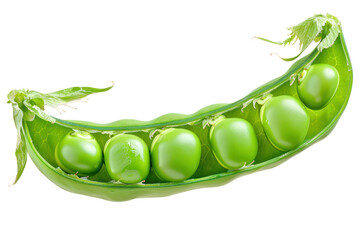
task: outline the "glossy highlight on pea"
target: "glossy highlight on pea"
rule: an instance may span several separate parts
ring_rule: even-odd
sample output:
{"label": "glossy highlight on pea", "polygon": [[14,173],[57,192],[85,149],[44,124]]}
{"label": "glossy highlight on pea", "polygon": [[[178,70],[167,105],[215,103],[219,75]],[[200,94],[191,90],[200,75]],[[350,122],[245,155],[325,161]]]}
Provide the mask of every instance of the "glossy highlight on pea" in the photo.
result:
{"label": "glossy highlight on pea", "polygon": [[[24,89],[10,91],[8,95],[9,103],[13,106],[14,120],[18,135],[16,150],[18,169],[15,182],[19,179],[24,169],[28,154],[41,172],[56,185],[68,191],[113,201],[124,201],[142,197],[161,197],[200,188],[224,185],[241,176],[277,166],[329,135],[338,122],[348,103],[352,86],[352,68],[340,22],[336,17],[328,14],[314,16],[291,28],[289,38],[284,41],[276,43],[286,45],[295,40],[310,42],[317,40],[317,46],[307,55],[301,57],[281,76],[264,84],[239,100],[228,104],[215,104],[207,106],[192,114],[167,114],[149,121],[125,119],[105,124],[83,121],[59,119],[45,113],[45,107],[56,107],[95,93],[108,91],[112,88],[73,87],[46,94]],[[246,84],[246,79],[232,83],[231,87],[239,88]],[[286,61],[292,61],[298,58],[308,45],[301,43],[304,48],[300,54],[291,58],[281,58]],[[268,42],[275,43],[263,38],[257,38]],[[303,35],[298,36],[299,30]]]}
{"label": "glossy highlight on pea", "polygon": [[297,90],[299,97],[304,104],[309,108],[314,110],[318,110],[324,108],[331,100],[334,96],[338,87],[340,78],[339,74],[336,68],[328,64],[315,64],[310,66],[309,70],[304,70],[298,81]]}
{"label": "glossy highlight on pea", "polygon": [[158,177],[164,180],[174,182],[183,181],[191,177],[197,169],[200,162],[201,154],[201,143],[198,137],[192,132],[186,129],[174,128],[170,128],[160,133],[154,140],[151,147],[151,155],[153,167]]}
{"label": "glossy highlight on pea", "polygon": [[273,97],[262,106],[260,112],[260,119],[267,137],[273,146],[281,151],[288,151],[294,149],[303,143],[308,131],[310,124],[310,117],[307,111],[300,101],[294,97],[283,95],[281,96]]}
{"label": "glossy highlight on pea", "polygon": [[150,161],[149,150],[145,142],[140,138],[134,135],[130,134],[120,134],[113,137],[107,141],[105,145],[104,150],[105,165],[108,173],[113,180],[128,184],[133,183],[137,183],[142,181],[148,176],[150,169]]}
{"label": "glossy highlight on pea", "polygon": [[102,151],[100,146],[94,137],[90,133],[86,132],[77,132],[69,132],[59,143],[56,147],[55,152],[55,156],[56,162],[65,172],[73,174],[77,174],[79,176],[90,176],[95,174],[99,171],[103,164]]}
{"label": "glossy highlight on pea", "polygon": [[254,160],[257,154],[258,150],[258,143],[255,131],[251,124],[247,121],[243,119],[237,118],[229,118],[227,119],[222,119],[214,124],[211,128],[209,134],[209,139],[212,150],[217,160],[221,166],[227,169],[235,169],[239,168],[244,167],[251,164]]}

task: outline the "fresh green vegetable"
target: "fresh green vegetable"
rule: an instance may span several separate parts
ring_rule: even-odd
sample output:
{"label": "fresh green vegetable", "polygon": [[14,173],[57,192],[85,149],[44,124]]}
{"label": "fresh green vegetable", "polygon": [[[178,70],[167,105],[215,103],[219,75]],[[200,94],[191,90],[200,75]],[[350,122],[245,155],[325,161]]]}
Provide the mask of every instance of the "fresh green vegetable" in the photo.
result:
{"label": "fresh green vegetable", "polygon": [[267,137],[274,147],[275,147],[281,151],[288,151],[294,149],[303,143],[308,131],[310,123],[310,116],[300,101],[294,97],[283,95],[281,96],[271,98],[261,107],[260,114],[260,119]]}
{"label": "fresh green vegetable", "polygon": [[300,76],[297,86],[298,95],[301,100],[307,107],[311,109],[318,110],[324,108],[331,100],[334,96],[338,87],[340,79],[339,73],[336,68],[328,64],[315,64],[310,66],[309,70],[304,70]]}
{"label": "fresh green vegetable", "polygon": [[24,127],[23,125],[24,121],[33,121],[36,116],[47,122],[56,123],[56,119],[44,113],[45,105],[55,108],[59,108],[61,105],[65,105],[69,102],[86,97],[87,96],[96,93],[108,91],[113,87],[110,87],[101,89],[89,87],[75,87],[69,88],[46,94],[44,94],[36,91],[20,89],[22,90],[12,90],[8,95],[8,103],[12,104],[14,121],[17,131],[17,140],[15,156],[16,155],[18,169],[14,184],[19,180],[25,167],[27,159],[27,149],[25,144]]}
{"label": "fresh green vegetable", "polygon": [[142,181],[148,176],[150,169],[150,163],[149,150],[145,142],[140,138],[134,135],[130,134],[120,134],[113,137],[106,142],[104,149],[105,166],[110,177],[115,180],[125,183],[137,183]]}
{"label": "fresh green vegetable", "polygon": [[215,121],[214,125],[211,128],[209,134],[209,139],[211,148],[217,160],[221,166],[227,169],[235,169],[244,167],[251,164],[254,160],[257,154],[258,150],[258,144],[256,134],[251,124],[247,121],[243,119],[237,118],[230,118],[226,119],[220,119],[219,121]]}
{"label": "fresh green vegetable", "polygon": [[199,138],[192,132],[186,129],[174,128],[169,128],[157,135],[152,144],[151,149],[151,155],[153,167],[155,172],[160,179],[167,181],[184,181],[192,176],[198,168],[201,156],[201,144]]}
{"label": "fresh green vegetable", "polygon": [[68,173],[75,174],[79,176],[90,176],[96,174],[100,169],[103,163],[102,155],[102,151],[100,146],[95,139],[90,133],[86,132],[81,132],[77,131],[68,133],[58,144],[55,149],[55,156],[56,162],[61,169]]}
{"label": "fresh green vegetable", "polygon": [[[299,40],[302,53],[314,40],[318,43],[317,47],[307,55],[296,61],[286,73],[258,88],[245,97],[231,104],[217,104],[206,107],[190,115],[178,114],[167,114],[150,121],[128,120],[121,120],[106,124],[59,119],[48,115],[44,111],[45,106],[60,107],[60,105],[96,92],[106,91],[110,89],[80,88],[71,88],[48,94],[25,90],[15,90],[10,92],[8,97],[13,109],[13,114],[18,136],[16,155],[18,162],[18,171],[15,182],[19,179],[25,167],[27,152],[42,173],[61,188],[77,193],[115,201],[122,201],[140,197],[154,197],[165,196],[197,188],[217,186],[227,183],[238,177],[261,170],[271,168],[280,164],[328,135],[336,125],[348,102],[352,86],[352,68],[339,21],[332,15],[316,15],[291,28],[290,39],[277,43],[286,45]],[[77,174],[68,174],[59,168],[60,164],[55,160],[55,149],[64,138],[75,130],[89,132],[96,140],[102,149],[107,141],[118,134],[130,134],[141,138],[149,149],[152,145],[151,159],[152,163],[149,175],[140,184],[121,184],[111,178],[119,171],[103,167],[95,175],[82,177]],[[325,64],[334,67],[339,75],[339,83],[335,94],[324,107],[316,111],[303,106],[298,95],[298,84],[294,82],[300,79],[300,87],[304,71],[319,64]],[[235,159],[240,162],[246,162],[245,167],[232,165],[230,170],[225,168],[233,158],[225,155],[234,151],[231,145],[235,143],[239,146],[246,148],[255,155],[255,144],[251,144],[254,140],[239,141],[230,131],[224,131],[233,141],[228,140],[221,142],[215,137],[214,132],[221,122],[221,118],[246,120],[253,127],[258,144],[256,157],[252,160]],[[289,120],[281,125],[282,117]],[[235,88],[244,83],[234,83]],[[294,60],[298,56],[284,60]],[[322,102],[327,102],[325,94]],[[274,116],[271,112],[278,112]],[[320,75],[325,74],[320,70]],[[240,137],[246,139],[245,135]]]}

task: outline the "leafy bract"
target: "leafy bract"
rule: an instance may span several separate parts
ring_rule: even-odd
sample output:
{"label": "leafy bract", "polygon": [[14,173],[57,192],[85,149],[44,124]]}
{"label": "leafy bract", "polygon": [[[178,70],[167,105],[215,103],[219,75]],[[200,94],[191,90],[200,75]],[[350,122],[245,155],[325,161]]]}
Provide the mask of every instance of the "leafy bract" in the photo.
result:
{"label": "leafy bract", "polygon": [[277,42],[266,39],[267,38],[255,37],[258,39],[269,42],[275,44],[286,46],[290,44],[293,44],[299,41],[300,49],[300,53],[294,57],[288,58],[280,58],[286,61],[290,61],[294,60],[300,56],[309,46],[313,41],[318,42],[317,49],[321,52],[323,49],[331,47],[334,43],[338,36],[341,31],[341,27],[340,22],[337,18],[329,14],[324,15],[318,14],[305,20],[305,21],[297,25],[290,27],[289,30],[291,31],[288,38],[283,41]]}
{"label": "leafy bract", "polygon": [[46,94],[35,91],[27,90],[13,90],[8,95],[8,103],[12,104],[14,121],[17,131],[17,141],[15,153],[17,161],[17,174],[13,185],[19,180],[25,167],[27,159],[27,152],[23,130],[23,121],[33,121],[36,116],[48,122],[55,123],[56,120],[52,117],[44,112],[46,105],[55,108],[73,101],[81,99],[91,94],[110,90],[114,86],[111,86],[107,88],[75,87],[69,88]]}
{"label": "leafy bract", "polygon": [[24,134],[22,130],[23,126],[22,127],[23,119],[23,111],[17,106],[19,105],[13,105],[13,115],[14,121],[17,131],[17,136],[16,149],[15,153],[17,160],[17,170],[18,168],[17,174],[15,180],[13,184],[17,182],[21,175],[25,167],[27,159],[27,154],[24,136]]}
{"label": "leafy bract", "polygon": [[54,92],[46,94],[46,104],[50,106],[55,108],[59,106],[60,105],[65,104],[69,102],[83,98],[91,94],[95,93],[104,92],[109,90],[114,86],[111,86],[107,88],[98,89],[100,88],[84,87],[75,87],[69,88]]}
{"label": "leafy bract", "polygon": [[[27,155],[27,151],[24,138],[23,125],[23,121],[32,121],[37,117],[51,123],[55,123],[56,119],[48,115],[44,111],[46,106],[57,108],[72,101],[81,99],[91,94],[95,93],[108,91],[112,86],[106,88],[74,87],[50,93],[44,94],[36,91],[26,90],[13,90],[8,95],[9,103],[11,103],[13,108],[13,116],[17,132],[17,141],[15,154],[17,159],[18,170],[14,184],[18,181],[23,171],[26,164]],[[340,22],[337,18],[329,14],[325,15],[316,15],[293,27],[289,28],[291,32],[288,38],[281,42],[274,42],[264,38],[257,38],[265,41],[285,46],[299,41],[300,45],[300,52],[297,56],[290,58],[283,58],[283,60],[289,61],[294,60],[302,54],[305,50],[313,41],[318,42],[317,49],[321,51],[332,46],[337,38],[341,30]]]}

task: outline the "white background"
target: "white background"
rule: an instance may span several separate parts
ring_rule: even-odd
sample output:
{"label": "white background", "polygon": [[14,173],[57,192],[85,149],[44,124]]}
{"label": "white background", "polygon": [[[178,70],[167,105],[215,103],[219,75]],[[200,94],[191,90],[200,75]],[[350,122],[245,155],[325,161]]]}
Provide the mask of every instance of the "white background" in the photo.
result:
{"label": "white background", "polygon": [[[359,13],[354,1],[200,1],[196,0],[168,1],[0,1],[0,98],[1,126],[0,222],[0,239],[257,239],[359,239],[360,207],[359,185],[360,181],[359,132],[359,85],[357,75],[359,68]],[[77,111],[70,109],[60,117],[67,119],[81,119],[104,123],[124,118],[148,120],[169,112],[191,113],[208,104],[237,101],[258,86],[282,74],[291,65],[269,55],[275,50],[285,56],[292,56],[298,48],[287,49],[251,39],[255,34],[281,41],[287,34],[286,28],[300,22],[316,13],[328,12],[340,18],[355,72],[353,90],[347,109],[333,132],[325,139],[276,168],[243,177],[221,187],[195,190],[163,198],[139,199],[126,202],[111,202],[67,192],[57,187],[38,171],[30,159],[20,180],[14,187],[8,187],[16,173],[15,147],[16,131],[12,121],[12,109],[6,102],[6,95],[11,89],[25,88],[47,92],[74,86],[106,87],[114,80],[115,86],[110,92],[91,96],[88,103],[76,104]]]}

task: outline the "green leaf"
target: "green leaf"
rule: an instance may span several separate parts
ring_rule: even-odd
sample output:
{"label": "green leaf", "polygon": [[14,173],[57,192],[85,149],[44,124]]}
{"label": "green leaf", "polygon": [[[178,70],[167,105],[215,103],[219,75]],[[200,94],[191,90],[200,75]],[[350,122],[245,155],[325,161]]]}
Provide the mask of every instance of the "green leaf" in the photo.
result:
{"label": "green leaf", "polygon": [[299,24],[289,28],[290,32],[291,31],[288,38],[281,42],[277,42],[273,41],[263,38],[259,37],[255,37],[255,38],[275,44],[287,46],[288,45],[293,44],[299,41],[300,50],[299,54],[293,57],[289,58],[285,58],[279,57],[285,61],[290,61],[294,60],[300,56],[309,46],[313,41],[320,41],[317,47],[320,52],[324,49],[331,47],[334,43],[338,36],[341,31],[340,21],[335,17],[329,14],[325,15],[318,14],[314,16],[307,19]]}
{"label": "green leaf", "polygon": [[112,86],[105,88],[80,87],[75,87],[69,88],[54,92],[46,94],[45,93],[45,98],[46,104],[52,107],[56,107],[63,104],[76,100],[81,99],[91,94],[108,91],[109,90],[114,86],[112,84]]}
{"label": "green leaf", "polygon": [[326,33],[322,40],[319,44],[318,46],[318,50],[321,51],[324,49],[331,47],[341,31],[341,28],[340,23],[336,22],[335,23],[335,19],[333,23],[329,23],[329,22],[325,25],[327,25],[326,29],[325,27]]}
{"label": "green leaf", "polygon": [[24,170],[26,164],[27,158],[27,153],[25,141],[23,131],[23,125],[22,127],[23,119],[23,113],[21,109],[19,108],[17,104],[13,104],[13,115],[14,121],[17,131],[17,138],[16,149],[15,153],[17,160],[17,174],[15,180],[13,184],[14,184],[18,181],[22,174]]}

